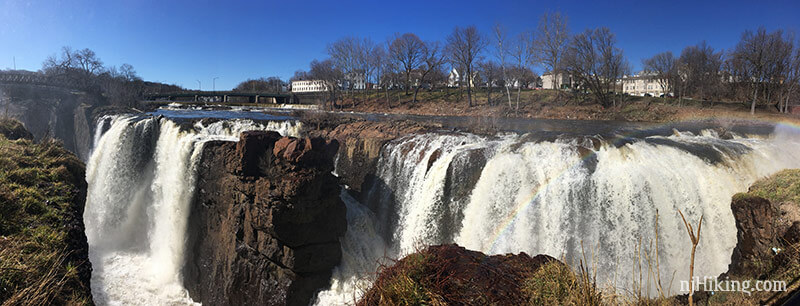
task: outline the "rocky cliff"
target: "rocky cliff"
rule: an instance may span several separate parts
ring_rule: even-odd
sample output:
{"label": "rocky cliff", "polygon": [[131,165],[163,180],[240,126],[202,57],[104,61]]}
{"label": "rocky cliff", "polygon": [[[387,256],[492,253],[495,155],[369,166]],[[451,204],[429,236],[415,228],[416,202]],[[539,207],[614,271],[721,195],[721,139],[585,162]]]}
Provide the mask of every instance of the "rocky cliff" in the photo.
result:
{"label": "rocky cliff", "polygon": [[320,138],[282,138],[277,132],[243,132],[239,142],[208,142],[203,151],[198,171],[196,198],[191,208],[184,283],[195,301],[213,305],[307,305],[316,291],[328,284],[332,268],[339,264],[341,253],[339,238],[346,230],[345,208],[339,196],[340,186],[337,178],[331,174],[338,143]]}
{"label": "rocky cliff", "polygon": [[755,183],[748,192],[735,195],[732,202],[731,207],[736,221],[738,242],[733,252],[728,274],[732,276],[743,276],[757,278],[762,278],[768,275],[777,275],[789,268],[796,269],[800,263],[800,214],[800,170],[785,170],[773,176]]}
{"label": "rocky cliff", "polygon": [[5,116],[15,118],[23,123],[36,139],[53,138],[60,140],[65,148],[77,155],[83,160],[87,160],[91,149],[92,131],[94,120],[92,113],[95,106],[104,105],[105,101],[102,96],[56,87],[29,85],[14,85],[6,84],[0,86],[0,112]]}
{"label": "rocky cliff", "polygon": [[428,127],[409,121],[374,122],[370,121],[359,121],[349,123],[339,124],[330,129],[316,129],[309,134],[339,141],[340,149],[335,161],[337,174],[340,178],[341,183],[350,187],[350,192],[363,203],[368,203],[365,193],[378,183],[375,176],[377,164],[382,147],[388,142],[401,136],[425,131]]}

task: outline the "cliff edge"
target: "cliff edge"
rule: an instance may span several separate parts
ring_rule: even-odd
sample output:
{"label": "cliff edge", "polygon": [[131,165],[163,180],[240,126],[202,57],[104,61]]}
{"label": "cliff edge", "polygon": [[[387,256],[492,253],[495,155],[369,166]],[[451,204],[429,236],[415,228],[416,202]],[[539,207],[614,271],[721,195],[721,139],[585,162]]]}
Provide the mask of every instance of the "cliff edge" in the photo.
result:
{"label": "cliff edge", "polygon": [[75,305],[92,304],[90,281],[92,268],[88,258],[88,245],[84,230],[83,213],[86,195],[85,167],[77,157],[63,148],[60,143],[49,141],[33,144],[31,135],[19,122],[0,118],[0,305]]}
{"label": "cliff edge", "polygon": [[332,174],[334,157],[339,143],[318,138],[299,138],[282,137],[276,132],[251,131],[242,133],[239,142],[210,142],[205,145],[198,170],[196,198],[191,208],[189,239],[187,248],[184,284],[195,301],[211,305],[307,305],[316,291],[328,284],[332,269],[339,264],[341,257],[339,238],[346,230],[345,206],[339,197],[340,190],[338,179]]}

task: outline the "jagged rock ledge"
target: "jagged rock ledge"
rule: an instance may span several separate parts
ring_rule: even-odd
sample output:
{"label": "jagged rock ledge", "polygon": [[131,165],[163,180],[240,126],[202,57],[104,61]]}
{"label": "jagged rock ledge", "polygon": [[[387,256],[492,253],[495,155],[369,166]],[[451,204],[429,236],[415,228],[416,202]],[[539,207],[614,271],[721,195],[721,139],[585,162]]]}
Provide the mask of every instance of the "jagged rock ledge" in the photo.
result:
{"label": "jagged rock ledge", "polygon": [[282,137],[276,132],[251,131],[242,133],[239,142],[210,142],[205,145],[197,172],[196,193],[191,209],[184,284],[195,301],[211,305],[307,305],[316,291],[328,284],[332,268],[339,264],[341,257],[339,238],[346,230],[345,208],[339,196],[340,190],[338,179],[331,174],[334,156],[338,148],[338,142],[315,138],[298,138]]}

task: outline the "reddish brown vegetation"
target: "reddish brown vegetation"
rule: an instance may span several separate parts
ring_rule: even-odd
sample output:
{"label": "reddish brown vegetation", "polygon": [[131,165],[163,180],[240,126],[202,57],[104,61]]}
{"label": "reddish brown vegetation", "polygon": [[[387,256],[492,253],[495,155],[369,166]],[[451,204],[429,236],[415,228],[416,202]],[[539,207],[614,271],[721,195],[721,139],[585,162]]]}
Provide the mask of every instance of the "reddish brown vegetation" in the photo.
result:
{"label": "reddish brown vegetation", "polygon": [[385,266],[380,269],[378,278],[372,287],[359,302],[358,305],[373,305],[404,304],[419,302],[444,305],[515,305],[526,304],[529,299],[523,289],[526,280],[545,264],[556,261],[554,258],[544,255],[531,257],[524,253],[516,255],[501,255],[489,256],[454,245],[431,246],[420,252],[410,255],[391,266]]}

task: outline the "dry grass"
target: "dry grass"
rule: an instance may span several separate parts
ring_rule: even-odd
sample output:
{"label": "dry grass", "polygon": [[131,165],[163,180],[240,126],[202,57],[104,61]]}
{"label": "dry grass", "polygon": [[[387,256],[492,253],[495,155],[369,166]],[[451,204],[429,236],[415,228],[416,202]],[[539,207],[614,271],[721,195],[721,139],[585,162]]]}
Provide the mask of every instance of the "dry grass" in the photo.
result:
{"label": "dry grass", "polygon": [[767,199],[774,203],[789,202],[800,204],[800,169],[791,169],[789,170],[784,170],[766,179],[758,181],[751,186],[749,194]]}
{"label": "dry grass", "polygon": [[4,305],[76,305],[91,304],[91,295],[80,278],[79,266],[89,263],[79,262],[69,249],[70,229],[77,218],[74,205],[81,195],[80,190],[83,180],[83,165],[78,159],[55,142],[46,141],[36,144],[27,139],[9,140],[0,133],[0,302]]}
{"label": "dry grass", "polygon": [[581,273],[576,274],[567,266],[558,261],[546,256],[529,257],[523,254],[517,255],[502,255],[488,256],[452,245],[430,247],[409,255],[391,265],[382,266],[372,287],[357,304],[362,305],[522,305],[526,304],[535,305],[555,303],[578,305],[600,305],[602,301],[601,292],[594,287],[594,279],[586,273],[590,273],[588,269]]}
{"label": "dry grass", "polygon": [[541,267],[530,277],[526,279],[522,288],[524,294],[528,297],[528,301],[530,305],[603,305],[602,293],[596,287],[594,283],[586,273],[576,274],[566,265],[556,262],[552,262],[546,264]]}
{"label": "dry grass", "polygon": [[715,118],[767,119],[767,120],[792,118],[767,107],[759,109],[755,117],[750,115],[747,103],[727,102],[712,103],[707,101],[685,100],[681,103],[675,98],[665,98],[629,96],[621,96],[617,98],[618,102],[614,107],[604,108],[592,101],[592,96],[552,90],[525,90],[521,92],[519,108],[516,107],[516,92],[512,93],[512,106],[508,105],[507,97],[495,89],[492,94],[492,105],[488,104],[486,89],[478,89],[473,92],[473,107],[468,107],[466,93],[454,88],[430,90],[421,90],[417,102],[412,102],[413,95],[406,96],[402,90],[393,90],[389,92],[389,102],[387,103],[384,92],[373,91],[356,93],[345,98],[339,105],[345,111],[426,115],[455,116],[508,117],[563,119],[644,121],[649,122],[665,122]]}

